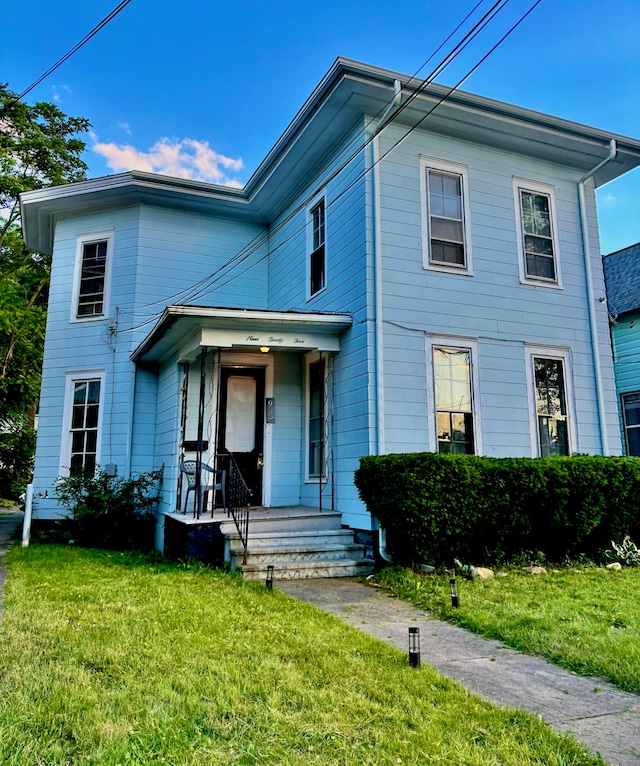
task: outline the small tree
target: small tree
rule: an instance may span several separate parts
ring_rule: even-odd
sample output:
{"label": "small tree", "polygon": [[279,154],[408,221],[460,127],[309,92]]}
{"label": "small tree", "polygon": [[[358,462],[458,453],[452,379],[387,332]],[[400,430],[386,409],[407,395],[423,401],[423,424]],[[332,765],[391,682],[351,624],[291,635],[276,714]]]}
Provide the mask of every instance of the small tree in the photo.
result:
{"label": "small tree", "polygon": [[[34,253],[25,246],[20,225],[19,193],[85,179],[87,166],[81,158],[86,144],[76,136],[87,130],[91,124],[84,118],[68,117],[53,104],[42,102],[30,106],[14,99],[16,95],[0,83],[0,472],[8,475],[9,470],[16,479],[2,484],[2,494],[15,495],[21,491],[19,484],[29,477],[17,474],[10,466],[14,463],[11,447],[18,443],[24,448],[34,444],[33,426],[40,383],[50,272],[50,257]],[[20,465],[29,469],[33,452],[18,456]]]}

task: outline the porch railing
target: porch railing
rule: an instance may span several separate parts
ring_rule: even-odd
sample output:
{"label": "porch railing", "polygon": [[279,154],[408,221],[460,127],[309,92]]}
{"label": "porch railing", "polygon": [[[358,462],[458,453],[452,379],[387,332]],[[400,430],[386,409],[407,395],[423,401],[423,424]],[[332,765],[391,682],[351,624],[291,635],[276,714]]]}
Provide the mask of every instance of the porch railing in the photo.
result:
{"label": "porch railing", "polygon": [[247,485],[245,480],[238,466],[233,453],[229,452],[229,463],[227,493],[228,512],[233,518],[243,546],[243,565],[246,561],[248,542],[249,518],[249,507],[252,492]]}

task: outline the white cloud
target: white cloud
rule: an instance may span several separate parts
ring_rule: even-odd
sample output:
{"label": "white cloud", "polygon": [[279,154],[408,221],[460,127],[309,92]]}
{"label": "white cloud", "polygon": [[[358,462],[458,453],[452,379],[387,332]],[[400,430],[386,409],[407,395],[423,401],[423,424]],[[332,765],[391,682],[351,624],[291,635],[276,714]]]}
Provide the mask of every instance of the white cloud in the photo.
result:
{"label": "white cloud", "polygon": [[93,150],[104,157],[109,168],[116,172],[135,170],[157,173],[182,178],[208,182],[229,186],[233,188],[242,188],[243,184],[234,176],[243,169],[244,164],[241,158],[234,159],[218,153],[210,147],[208,141],[198,141],[194,139],[171,140],[167,138],[160,139],[147,151],[140,150],[129,144],[120,144],[99,142],[96,136]]}
{"label": "white cloud", "polygon": [[601,198],[601,201],[605,203],[609,204],[613,203],[617,201],[617,199],[613,194],[609,193],[605,193]]}
{"label": "white cloud", "polygon": [[71,93],[71,89],[65,84],[60,86],[52,85],[53,94],[52,99],[57,103],[62,103],[63,99],[62,98],[61,91],[64,91],[66,93]]}
{"label": "white cloud", "polygon": [[118,122],[118,127],[125,131],[128,135],[132,135],[132,132],[129,123],[125,122]]}

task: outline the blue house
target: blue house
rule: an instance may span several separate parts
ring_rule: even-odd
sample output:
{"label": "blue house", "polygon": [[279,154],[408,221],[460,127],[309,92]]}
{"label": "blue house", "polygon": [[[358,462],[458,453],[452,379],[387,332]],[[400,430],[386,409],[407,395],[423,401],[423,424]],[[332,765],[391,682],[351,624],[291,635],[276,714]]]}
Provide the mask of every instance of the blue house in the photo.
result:
{"label": "blue house", "polygon": [[640,243],[604,256],[603,260],[612,343],[614,371],[620,411],[620,423],[625,453],[634,456],[640,456],[640,347],[638,322],[640,318]]}
{"label": "blue house", "polygon": [[[221,492],[210,491],[205,509],[196,490],[184,506],[188,476],[179,467],[189,459],[221,472],[234,514],[250,505],[249,574],[270,560],[291,577],[318,573],[307,560],[349,560],[342,572],[362,571],[362,552],[353,543],[377,539],[375,523],[358,497],[352,477],[362,455],[423,450],[498,456],[530,456],[573,453],[620,454],[621,444],[596,215],[594,188],[640,165],[640,142],[435,84],[423,87],[404,75],[338,58],[242,190],[134,171],[22,195],[24,234],[30,248],[53,255],[35,476],[35,518],[54,518],[60,511],[55,495],[56,479],[70,470],[100,466],[119,475],[165,467],[156,541],[160,549],[211,518],[210,501],[222,504]],[[245,516],[235,526],[217,509],[211,522],[226,541],[225,556],[235,561]],[[200,486],[223,482],[221,473],[206,472]],[[293,549],[300,566],[284,564]]]}

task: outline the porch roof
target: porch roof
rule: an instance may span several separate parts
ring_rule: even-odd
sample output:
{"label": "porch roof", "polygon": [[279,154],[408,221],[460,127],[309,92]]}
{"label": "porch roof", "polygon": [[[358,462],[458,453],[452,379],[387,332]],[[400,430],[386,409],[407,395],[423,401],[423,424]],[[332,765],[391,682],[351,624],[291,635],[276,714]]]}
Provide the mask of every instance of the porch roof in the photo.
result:
{"label": "porch roof", "polygon": [[255,349],[262,348],[307,351],[340,351],[339,334],[352,325],[352,318],[349,314],[309,313],[286,311],[250,310],[185,305],[166,307],[158,323],[131,355],[133,362],[161,362],[174,353],[178,353],[178,361],[192,361],[199,355],[201,347],[228,349],[232,348]]}

